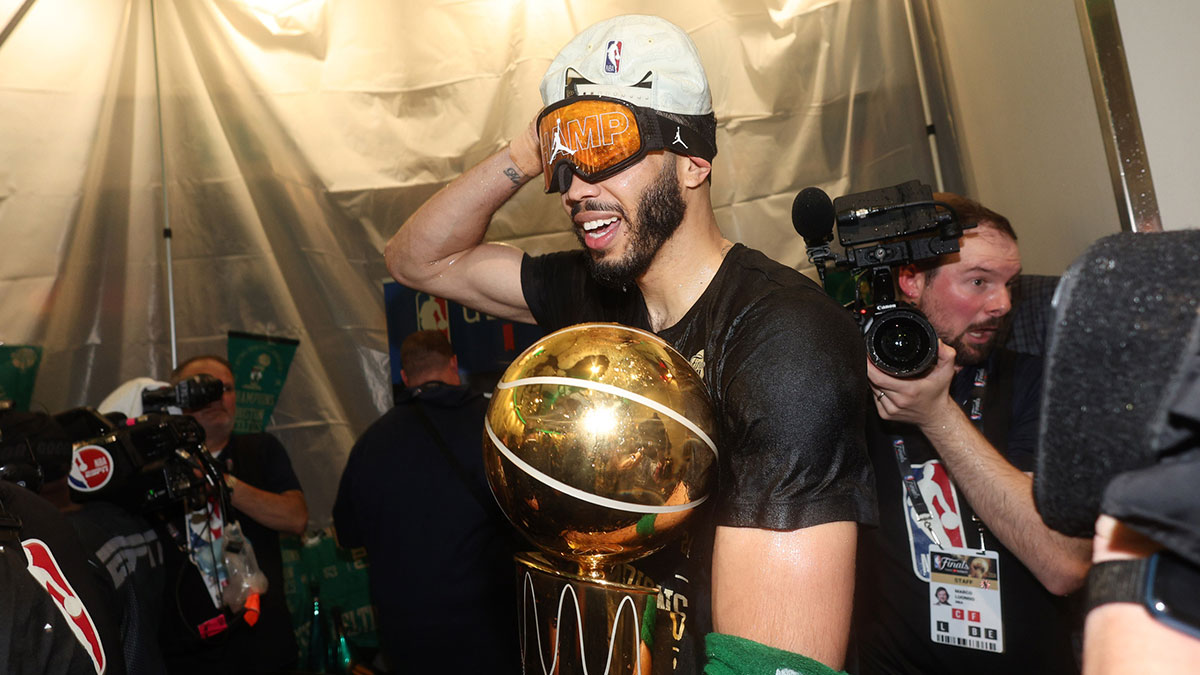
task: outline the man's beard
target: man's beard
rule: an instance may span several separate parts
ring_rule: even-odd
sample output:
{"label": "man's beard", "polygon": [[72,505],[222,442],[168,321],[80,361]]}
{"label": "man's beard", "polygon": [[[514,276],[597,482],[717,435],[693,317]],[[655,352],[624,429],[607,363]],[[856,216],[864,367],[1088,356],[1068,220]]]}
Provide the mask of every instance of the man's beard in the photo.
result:
{"label": "man's beard", "polygon": [[[1001,335],[1006,324],[1005,320],[1001,319],[985,323],[973,325],[969,327],[957,336],[949,338],[941,337],[942,341],[956,350],[955,364],[959,366],[974,366],[982,364],[986,361]],[[991,338],[985,343],[981,345],[967,345],[965,338],[967,333],[981,329],[992,329]]]}
{"label": "man's beard", "polygon": [[[623,258],[614,260],[610,254],[585,248],[589,253],[589,269],[594,278],[602,284],[617,288],[624,288],[641,276],[648,268],[664,242],[672,236],[682,222],[687,207],[677,181],[674,157],[667,154],[663,167],[655,181],[644,190],[638,202],[635,221],[631,221],[620,205],[589,202],[576,208],[617,212],[629,229],[627,250]],[[577,228],[574,232],[582,245],[584,242],[584,233]]]}

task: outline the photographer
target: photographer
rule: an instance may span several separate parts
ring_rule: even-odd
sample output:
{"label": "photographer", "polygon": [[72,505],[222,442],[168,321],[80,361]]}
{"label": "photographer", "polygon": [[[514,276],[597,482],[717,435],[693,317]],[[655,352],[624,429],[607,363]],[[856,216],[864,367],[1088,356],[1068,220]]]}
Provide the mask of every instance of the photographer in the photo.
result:
{"label": "photographer", "polygon": [[[299,656],[285,599],[278,532],[303,533],[308,521],[307,505],[285,450],[276,438],[268,433],[233,435],[235,412],[234,380],[230,365],[219,356],[205,355],[185,361],[170,376],[173,384],[197,374],[209,374],[224,383],[224,396],[199,409],[185,411],[204,427],[206,447],[224,474],[234,512],[225,518],[238,520],[268,581],[268,591],[262,595],[260,613],[255,624],[239,620],[202,639],[197,627],[210,625],[220,612],[196,574],[177,575],[168,579],[172,611],[177,610],[178,620],[165,622],[163,649],[171,672],[271,672],[289,669]],[[187,566],[187,561],[168,560],[168,570]],[[168,556],[179,557],[178,550],[168,546]]]}
{"label": "photographer", "polygon": [[[897,297],[918,307],[926,316],[942,342],[932,371],[909,380],[890,376],[867,363],[878,416],[869,423],[868,442],[875,471],[880,509],[880,527],[861,534],[855,621],[860,673],[947,673],[1077,672],[1071,641],[1069,612],[1062,595],[1080,588],[1089,565],[1090,541],[1057,534],[1042,522],[1034,506],[1031,487],[1040,398],[1041,360],[995,347],[996,336],[1011,308],[1009,285],[1022,269],[1015,234],[1006,218],[958,195],[936,194],[935,199],[952,206],[962,227],[976,226],[961,237],[959,254],[939,257],[929,265],[907,265],[896,270]],[[954,585],[949,608],[938,609],[932,593],[949,579]]]}

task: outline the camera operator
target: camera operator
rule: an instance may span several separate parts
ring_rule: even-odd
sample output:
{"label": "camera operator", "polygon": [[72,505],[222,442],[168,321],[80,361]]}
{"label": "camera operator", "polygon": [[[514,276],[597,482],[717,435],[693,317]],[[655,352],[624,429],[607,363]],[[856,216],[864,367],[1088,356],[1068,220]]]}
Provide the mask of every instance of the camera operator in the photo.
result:
{"label": "camera operator", "polygon": [[[164,622],[163,649],[171,672],[241,672],[256,673],[289,670],[296,660],[298,653],[285,597],[278,532],[301,534],[307,526],[308,515],[306,502],[285,449],[275,437],[267,433],[233,435],[235,416],[234,380],[230,364],[219,356],[203,355],[184,362],[170,376],[173,384],[197,374],[209,374],[224,383],[224,396],[197,410],[185,410],[204,427],[206,447],[224,474],[233,510],[226,518],[238,520],[269,583],[267,592],[262,597],[257,623],[239,620],[203,639],[199,627],[209,623],[221,613],[196,574],[183,574],[168,579],[169,603],[174,603],[179,619]],[[172,560],[167,569],[187,568],[187,561]],[[169,556],[180,557],[175,547],[167,547]]]}
{"label": "camera operator", "polygon": [[[897,298],[912,303],[925,314],[941,341],[935,366],[923,376],[905,379],[890,376],[867,363],[878,416],[868,424],[868,442],[875,469],[881,527],[861,533],[855,620],[859,673],[948,673],[1077,672],[1071,637],[1072,624],[1064,595],[1081,587],[1089,564],[1090,541],[1061,535],[1044,525],[1035,509],[1031,488],[1040,399],[1041,360],[995,347],[996,336],[1011,308],[1009,285],[1022,269],[1015,234],[1006,218],[964,197],[938,193],[934,198],[951,206],[964,229],[959,253],[896,269]],[[937,607],[934,592],[949,574],[956,582],[949,607]]]}

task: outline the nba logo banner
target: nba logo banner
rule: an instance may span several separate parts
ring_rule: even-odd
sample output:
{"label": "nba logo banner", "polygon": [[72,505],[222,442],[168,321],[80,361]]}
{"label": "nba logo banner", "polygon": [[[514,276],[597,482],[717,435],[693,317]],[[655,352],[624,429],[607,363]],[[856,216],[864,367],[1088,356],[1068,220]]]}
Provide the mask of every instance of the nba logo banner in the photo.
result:
{"label": "nba logo banner", "polygon": [[614,40],[609,42],[606,48],[605,72],[614,74],[619,72],[622,43]]}
{"label": "nba logo banner", "polygon": [[448,300],[412,289],[392,281],[386,281],[383,285],[392,381],[394,385],[401,385],[400,345],[407,336],[419,330],[438,330],[446,334],[457,354],[460,368],[468,373],[479,374],[502,372],[513,359],[545,333],[536,326],[503,320],[477,311]]}

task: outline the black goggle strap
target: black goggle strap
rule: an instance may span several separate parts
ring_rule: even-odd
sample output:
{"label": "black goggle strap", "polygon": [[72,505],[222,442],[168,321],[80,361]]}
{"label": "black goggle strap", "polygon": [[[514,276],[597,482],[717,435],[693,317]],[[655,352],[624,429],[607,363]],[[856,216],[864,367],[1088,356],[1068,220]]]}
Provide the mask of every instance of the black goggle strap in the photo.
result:
{"label": "black goggle strap", "polygon": [[664,149],[681,155],[699,157],[710,162],[715,157],[716,149],[708,140],[691,128],[653,111],[644,109],[652,122],[643,126],[651,128],[648,133],[644,133],[643,145],[647,150]]}

